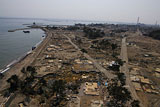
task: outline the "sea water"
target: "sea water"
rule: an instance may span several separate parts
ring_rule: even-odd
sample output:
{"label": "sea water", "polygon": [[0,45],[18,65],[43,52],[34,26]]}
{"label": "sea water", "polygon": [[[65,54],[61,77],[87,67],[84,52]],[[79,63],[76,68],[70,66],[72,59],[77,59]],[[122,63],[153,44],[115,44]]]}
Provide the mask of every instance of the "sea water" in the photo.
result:
{"label": "sea water", "polygon": [[36,45],[36,44],[42,40],[42,36],[45,35],[43,31],[39,29],[34,29],[30,30],[29,29],[30,33],[23,33],[23,31],[9,32],[7,31],[10,30],[20,28],[22,28],[27,27],[22,24],[25,23],[30,23],[34,20],[15,19],[0,19],[0,69],[4,68],[6,66],[15,60],[22,56],[26,53],[31,50],[32,46]]}
{"label": "sea water", "polygon": [[99,23],[101,22],[89,21],[85,21],[69,20],[51,19],[40,19],[22,18],[0,18],[0,70],[7,66],[8,64],[8,66],[13,63],[15,62],[15,60],[22,56],[24,56],[27,52],[31,50],[31,48],[41,41],[43,36],[45,35],[43,31],[39,29],[34,29],[30,30],[29,29],[30,33],[23,33],[23,31],[22,30],[13,32],[8,32],[8,30],[12,30],[22,28],[26,28],[27,25],[31,25],[34,22],[39,25],[73,25],[76,23],[81,23],[85,24],[94,23]]}

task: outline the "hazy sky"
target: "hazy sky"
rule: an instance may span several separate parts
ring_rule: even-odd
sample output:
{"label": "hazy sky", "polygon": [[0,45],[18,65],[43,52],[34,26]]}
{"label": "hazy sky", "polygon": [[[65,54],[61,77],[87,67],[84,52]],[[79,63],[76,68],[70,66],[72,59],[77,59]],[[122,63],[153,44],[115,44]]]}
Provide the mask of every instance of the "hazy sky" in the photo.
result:
{"label": "hazy sky", "polygon": [[156,20],[160,23],[160,0],[0,0],[0,17],[17,17],[38,18],[49,18],[70,19],[75,19],[90,20],[109,21],[130,22],[136,22],[138,16],[139,18],[140,16],[140,21],[144,23],[151,24],[155,24]]}

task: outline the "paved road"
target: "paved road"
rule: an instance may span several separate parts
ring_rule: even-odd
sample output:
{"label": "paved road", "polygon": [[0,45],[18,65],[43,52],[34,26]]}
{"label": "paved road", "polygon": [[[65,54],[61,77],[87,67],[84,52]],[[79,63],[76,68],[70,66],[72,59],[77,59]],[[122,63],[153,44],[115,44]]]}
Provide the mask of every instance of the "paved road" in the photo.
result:
{"label": "paved road", "polygon": [[[82,53],[84,54],[84,58],[85,56],[88,60],[92,61],[95,66],[98,70],[106,75],[109,79],[113,79],[115,76],[104,68],[99,64],[98,64],[96,60],[95,60],[86,53]],[[77,45],[72,42],[70,38],[66,35],[64,35],[68,40],[76,49],[80,51],[81,50]]]}
{"label": "paved road", "polygon": [[[131,92],[131,97],[132,95],[133,99],[139,100],[141,102],[138,96],[137,95],[136,91],[130,79],[128,67],[128,60],[127,49],[126,42],[126,38],[125,36],[122,40],[121,49],[121,59],[127,63],[123,63],[125,64],[121,67],[121,72],[123,72],[126,76],[126,85],[130,87],[127,87],[130,92]],[[144,107],[142,106],[144,105],[140,104],[141,107]]]}

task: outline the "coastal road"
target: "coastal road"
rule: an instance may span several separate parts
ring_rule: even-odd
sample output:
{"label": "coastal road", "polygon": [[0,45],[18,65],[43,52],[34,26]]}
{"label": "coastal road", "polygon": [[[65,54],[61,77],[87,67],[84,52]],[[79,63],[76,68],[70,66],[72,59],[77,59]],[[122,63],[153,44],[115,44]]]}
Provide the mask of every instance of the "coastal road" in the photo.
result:
{"label": "coastal road", "polygon": [[[138,96],[137,95],[136,91],[130,79],[128,65],[128,60],[127,49],[126,42],[126,38],[125,36],[122,40],[121,49],[121,57],[122,61],[126,61],[125,62],[121,68],[121,72],[123,72],[125,74],[126,78],[126,86],[129,86],[127,87],[130,92],[131,92],[131,97],[132,95],[133,99],[138,100],[141,102]],[[143,106],[140,102],[140,106],[143,107]]]}
{"label": "coastal road", "polygon": [[[115,76],[104,68],[99,64],[98,64],[96,60],[91,57],[86,53],[83,53],[84,57],[85,57],[89,60],[93,62],[94,66],[101,72],[105,74],[109,79],[113,79]],[[72,42],[70,38],[66,35],[64,35],[68,40],[75,48],[81,52],[81,50],[77,45]]]}
{"label": "coastal road", "polygon": [[[34,61],[44,49],[51,39],[50,39],[52,35],[52,32],[47,30],[48,29],[43,29],[46,30],[46,34],[47,36],[43,41],[32,53],[33,54],[28,55],[27,57],[16,64],[7,72],[5,72],[5,78],[2,80],[0,80],[1,84],[0,87],[0,91],[6,90],[5,89],[9,86],[7,82],[6,82],[8,78],[9,78],[13,75],[15,74],[19,76],[19,78],[23,80],[24,78],[23,74],[20,72],[23,67],[28,67],[26,66],[32,65],[32,64]],[[5,100],[7,99],[4,99],[1,95],[0,98],[0,104],[7,105],[5,104],[9,105],[8,101],[12,102],[11,101],[9,96],[8,98],[10,99]]]}

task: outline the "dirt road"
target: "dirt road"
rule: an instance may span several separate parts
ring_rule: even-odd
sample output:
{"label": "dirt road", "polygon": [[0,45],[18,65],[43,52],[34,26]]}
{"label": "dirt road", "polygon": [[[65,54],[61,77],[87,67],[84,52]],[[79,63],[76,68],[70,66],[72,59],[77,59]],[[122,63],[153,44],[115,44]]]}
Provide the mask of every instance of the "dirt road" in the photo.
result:
{"label": "dirt road", "polygon": [[[105,74],[109,79],[113,79],[115,76],[104,68],[99,64],[98,64],[96,60],[95,60],[86,53],[83,53],[84,57],[85,57],[89,60],[93,62],[94,66],[101,72]],[[72,42],[70,38],[66,35],[64,35],[68,40],[76,49],[80,51],[81,50],[77,45]]]}
{"label": "dirt road", "polygon": [[[126,78],[126,86],[130,86],[126,88],[128,88],[128,89],[131,93],[132,98],[136,100],[139,100],[140,101],[139,97],[138,97],[135,89],[130,79],[128,65],[128,60],[127,49],[126,42],[126,38],[125,36],[122,40],[121,49],[121,59],[126,62],[124,64],[121,68],[121,72],[123,72],[125,74]],[[144,107],[142,106],[144,105],[140,104],[141,107]]]}

